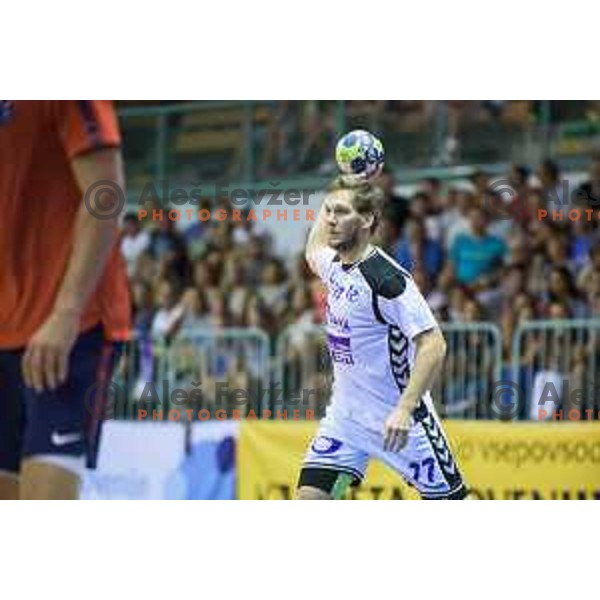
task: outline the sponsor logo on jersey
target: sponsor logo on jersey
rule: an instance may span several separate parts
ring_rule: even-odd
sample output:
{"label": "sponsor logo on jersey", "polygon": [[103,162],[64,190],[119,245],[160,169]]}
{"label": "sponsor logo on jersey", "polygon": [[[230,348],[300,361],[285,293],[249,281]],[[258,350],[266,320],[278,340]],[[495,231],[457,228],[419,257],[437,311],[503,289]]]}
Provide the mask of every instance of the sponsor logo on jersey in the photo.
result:
{"label": "sponsor logo on jersey", "polygon": [[334,335],[328,332],[327,336],[328,346],[330,353],[333,362],[352,365],[354,362],[351,345],[351,337]]}
{"label": "sponsor logo on jersey", "polygon": [[347,316],[340,316],[331,311],[330,307],[328,302],[326,308],[327,320],[328,324],[345,334],[350,334],[351,330]]}
{"label": "sponsor logo on jersey", "polygon": [[341,441],[330,437],[324,436],[319,436],[313,440],[312,447],[313,452],[317,453],[322,455],[335,453],[342,445]]}

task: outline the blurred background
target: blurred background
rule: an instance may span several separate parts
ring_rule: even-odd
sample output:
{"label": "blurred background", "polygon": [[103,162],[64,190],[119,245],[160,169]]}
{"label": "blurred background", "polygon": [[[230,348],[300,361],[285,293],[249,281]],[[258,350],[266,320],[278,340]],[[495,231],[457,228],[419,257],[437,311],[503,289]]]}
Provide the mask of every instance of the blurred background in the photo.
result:
{"label": "blurred background", "polygon": [[[532,418],[536,409],[528,404],[534,387],[551,381],[562,396],[562,374],[574,374],[595,386],[595,327],[575,321],[600,315],[600,254],[597,218],[569,220],[570,196],[600,187],[600,101],[351,101],[187,102],[118,102],[123,135],[131,213],[124,223],[123,250],[130,270],[137,338],[170,344],[178,339],[177,356],[179,380],[193,367],[205,372],[205,395],[210,396],[210,380],[225,374],[262,389],[276,376],[286,390],[327,387],[329,369],[318,326],[323,320],[324,289],[309,272],[301,254],[310,221],[261,220],[261,206],[247,202],[259,214],[257,221],[167,219],[166,210],[186,208],[169,202],[174,188],[201,190],[200,209],[233,208],[229,198],[214,195],[218,188],[227,190],[296,189],[310,195],[310,205],[317,211],[324,187],[337,169],[334,160],[335,143],[342,133],[355,128],[368,129],[384,140],[387,170],[379,181],[387,196],[378,242],[412,274],[441,321],[446,323],[451,351],[439,400],[444,415],[491,417],[493,382],[509,378],[512,370],[524,396],[517,407],[507,398],[509,417]],[[151,371],[173,372],[171,365],[146,364],[159,350],[146,348],[145,355],[127,365],[128,386]],[[183,343],[184,337],[218,331],[229,350],[218,349],[218,342]],[[139,207],[165,208],[164,219],[137,220]],[[475,237],[486,255],[472,261],[470,240]],[[546,207],[549,217],[538,219],[538,209]],[[562,220],[552,218],[552,210],[562,211]],[[526,324],[541,321],[533,330]]]}
{"label": "blurred background", "polygon": [[[597,204],[600,198],[600,101],[301,101],[145,102],[117,101],[128,180],[128,212],[123,222],[122,247],[130,277],[134,315],[134,336],[116,378],[110,417],[122,420],[152,420],[152,411],[180,408],[160,387],[153,392],[147,384],[168,381],[171,387],[189,391],[185,405],[196,410],[186,421],[188,450],[198,409],[206,408],[214,420],[217,408],[246,417],[252,411],[300,410],[300,417],[323,416],[331,383],[329,360],[323,338],[325,290],[304,264],[303,245],[311,222],[268,218],[264,209],[278,210],[251,200],[252,190],[299,190],[310,198],[307,206],[317,211],[326,185],[338,170],[334,160],[336,140],[350,129],[367,129],[383,140],[387,167],[377,182],[385,192],[384,217],[376,241],[411,273],[442,324],[448,343],[448,358],[434,396],[441,415],[447,419],[525,421],[577,419],[598,419],[597,374],[600,369],[600,251]],[[168,209],[186,210],[186,203],[172,202],[174,189],[197,190],[199,201],[191,208],[212,211],[211,220],[168,219]],[[242,189],[249,198],[241,212],[256,211],[257,220],[217,220],[214,210],[240,208],[224,190]],[[248,391],[246,402],[236,401],[233,388]],[[571,209],[590,210],[568,217]],[[138,209],[144,208],[148,215],[140,220]]]}

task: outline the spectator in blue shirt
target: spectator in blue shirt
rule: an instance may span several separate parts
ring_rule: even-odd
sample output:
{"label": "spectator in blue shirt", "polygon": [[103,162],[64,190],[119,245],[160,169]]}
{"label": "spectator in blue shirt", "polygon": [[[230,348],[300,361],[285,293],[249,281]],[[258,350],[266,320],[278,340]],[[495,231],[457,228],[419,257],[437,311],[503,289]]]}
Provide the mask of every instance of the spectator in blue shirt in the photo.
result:
{"label": "spectator in blue shirt", "polygon": [[568,245],[568,257],[575,270],[577,271],[584,267],[588,262],[590,253],[594,245],[598,244],[600,237],[595,222],[584,219],[571,222],[570,227]]}
{"label": "spectator in blue shirt", "polygon": [[493,283],[493,279],[498,273],[498,269],[502,266],[503,260],[508,252],[508,248],[502,239],[488,233],[487,216],[483,208],[476,206],[469,211],[470,232],[461,234],[455,240],[450,251],[450,260],[453,266],[457,281],[462,284],[477,287],[487,287]]}

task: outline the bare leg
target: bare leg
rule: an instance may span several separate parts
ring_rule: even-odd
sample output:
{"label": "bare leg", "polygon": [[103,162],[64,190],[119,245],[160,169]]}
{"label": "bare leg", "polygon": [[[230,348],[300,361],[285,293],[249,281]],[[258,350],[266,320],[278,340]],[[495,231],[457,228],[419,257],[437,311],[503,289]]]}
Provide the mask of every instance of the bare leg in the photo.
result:
{"label": "bare leg", "polygon": [[80,477],[72,471],[54,464],[49,464],[32,458],[23,462],[20,489],[20,500],[74,500],[79,499]]}
{"label": "bare leg", "polygon": [[297,490],[295,500],[333,500],[332,496],[317,488],[308,486],[303,486]]}

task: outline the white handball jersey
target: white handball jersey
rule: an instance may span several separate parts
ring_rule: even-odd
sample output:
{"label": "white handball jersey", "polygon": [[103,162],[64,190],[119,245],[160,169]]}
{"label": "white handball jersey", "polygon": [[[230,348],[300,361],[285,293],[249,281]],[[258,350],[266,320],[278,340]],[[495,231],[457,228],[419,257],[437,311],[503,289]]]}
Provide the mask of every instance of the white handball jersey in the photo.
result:
{"label": "white handball jersey", "polygon": [[[358,422],[365,428],[380,431],[391,410],[397,403],[408,382],[414,362],[415,348],[413,340],[419,333],[438,327],[434,316],[410,275],[382,250],[376,247],[362,260],[351,265],[343,265],[334,250],[327,247],[318,252],[314,261],[319,275],[328,287],[326,331],[328,346],[334,370],[333,394],[327,416],[336,420],[343,418]],[[432,405],[428,392],[423,399],[427,404]]]}

